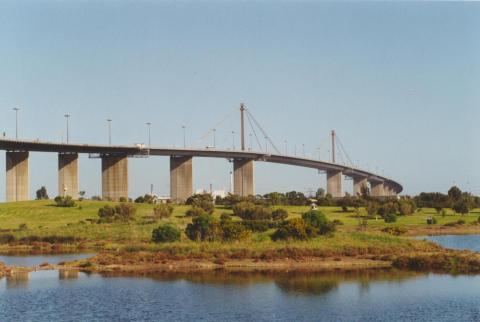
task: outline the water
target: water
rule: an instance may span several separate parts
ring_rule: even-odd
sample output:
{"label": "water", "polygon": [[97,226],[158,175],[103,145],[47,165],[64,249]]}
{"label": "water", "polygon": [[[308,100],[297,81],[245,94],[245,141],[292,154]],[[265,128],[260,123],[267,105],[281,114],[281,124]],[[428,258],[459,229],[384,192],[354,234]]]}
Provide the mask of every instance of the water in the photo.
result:
{"label": "water", "polygon": [[[37,322],[58,321],[243,321],[437,321],[480,321],[480,276],[459,276],[376,270],[359,272],[315,273],[301,271],[279,272],[232,272],[226,271],[179,273],[166,273],[139,277],[88,275],[84,273],[48,271],[31,273],[27,276],[0,279],[0,321],[33,321]],[[456,242],[452,236],[444,236],[439,239],[459,248],[466,248],[470,245],[478,245],[480,236],[459,236]]]}
{"label": "water", "polygon": [[0,255],[0,261],[10,266],[25,267],[30,267],[39,265],[43,263],[56,264],[63,261],[72,261],[91,257],[95,254],[87,254],[84,253],[80,254],[60,254],[62,255],[54,254],[30,255]]}
{"label": "water", "polygon": [[446,248],[463,250],[468,249],[466,250],[471,250],[476,252],[480,252],[480,235],[445,235],[441,236],[425,236],[420,239],[425,239],[436,243]]}

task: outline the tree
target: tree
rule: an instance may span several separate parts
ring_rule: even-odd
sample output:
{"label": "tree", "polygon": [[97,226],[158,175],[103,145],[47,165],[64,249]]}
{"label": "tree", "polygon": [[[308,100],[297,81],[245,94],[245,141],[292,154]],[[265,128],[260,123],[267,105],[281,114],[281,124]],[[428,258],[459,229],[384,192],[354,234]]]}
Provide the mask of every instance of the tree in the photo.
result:
{"label": "tree", "polygon": [[49,199],[46,187],[44,186],[43,186],[38,190],[36,192],[36,199],[39,200],[45,200]]}
{"label": "tree", "polygon": [[465,197],[462,198],[453,204],[453,210],[457,213],[459,213],[463,215],[468,214],[470,210],[470,201]]}
{"label": "tree", "polygon": [[450,188],[448,192],[448,196],[451,203],[453,204],[457,202],[461,199],[462,195],[462,192],[458,187],[454,186]]}
{"label": "tree", "polygon": [[307,240],[315,236],[314,230],[308,227],[307,223],[303,220],[299,218],[296,218],[291,220],[287,221],[280,227],[279,227],[271,237],[273,241],[282,240]]}
{"label": "tree", "polygon": [[218,220],[211,215],[207,214],[192,218],[192,223],[187,225],[185,232],[188,238],[194,241],[210,241],[208,242],[218,241],[222,239],[223,233],[222,228]]}
{"label": "tree", "polygon": [[335,231],[335,225],[327,219],[327,217],[320,211],[310,210],[312,211],[307,212],[302,215],[302,219],[304,220],[307,225],[312,227],[315,229],[315,233],[319,235],[323,235]]}
{"label": "tree", "polygon": [[315,199],[316,197],[317,201],[318,199],[326,197],[325,196],[325,189],[321,188],[319,188],[316,193]]}
{"label": "tree", "polygon": [[378,202],[374,201],[370,201],[367,203],[366,210],[367,212],[370,217],[376,216],[378,214],[379,206]]}

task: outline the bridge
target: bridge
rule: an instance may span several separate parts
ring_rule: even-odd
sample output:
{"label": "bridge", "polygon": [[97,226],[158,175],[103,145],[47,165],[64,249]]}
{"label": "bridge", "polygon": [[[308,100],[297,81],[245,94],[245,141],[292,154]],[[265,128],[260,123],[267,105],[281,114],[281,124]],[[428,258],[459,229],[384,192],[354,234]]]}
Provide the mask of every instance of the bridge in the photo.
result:
{"label": "bridge", "polygon": [[241,150],[230,150],[211,148],[177,148],[155,147],[140,145],[125,146],[77,144],[45,142],[37,140],[32,141],[4,138],[0,139],[0,150],[6,150],[6,196],[7,202],[29,200],[29,152],[58,153],[58,188],[59,194],[65,193],[73,197],[78,196],[78,154],[88,154],[92,158],[101,158],[102,178],[102,197],[106,200],[118,200],[123,197],[128,199],[128,158],[135,157],[170,157],[170,197],[173,202],[182,203],[193,194],[193,159],[198,157],[227,159],[233,163],[233,180],[234,194],[241,196],[255,195],[254,172],[254,162],[267,162],[315,169],[326,173],[327,181],[327,193],[338,199],[344,195],[343,188],[345,176],[352,179],[354,194],[359,194],[363,187],[369,187],[372,196],[379,197],[395,196],[403,190],[402,185],[394,180],[378,174],[351,166],[335,163],[335,135],[332,131],[332,143],[333,163],[304,157],[268,153],[264,151],[257,152],[245,149],[244,134],[244,106],[241,105]]}

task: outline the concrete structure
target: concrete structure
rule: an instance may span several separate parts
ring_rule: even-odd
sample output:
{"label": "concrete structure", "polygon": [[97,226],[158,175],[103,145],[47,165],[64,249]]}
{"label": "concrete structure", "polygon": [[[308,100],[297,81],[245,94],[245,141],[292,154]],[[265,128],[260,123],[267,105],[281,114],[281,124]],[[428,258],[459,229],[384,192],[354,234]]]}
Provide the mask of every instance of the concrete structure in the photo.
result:
{"label": "concrete structure", "polygon": [[6,198],[7,202],[21,201],[29,200],[29,152],[16,152],[6,151]]}
{"label": "concrete structure", "polygon": [[188,157],[182,156],[178,157],[174,156],[170,156],[170,197],[171,201],[178,203],[184,203],[193,193],[193,176],[192,174],[193,170],[193,166],[192,157]]}
{"label": "concrete structure", "polygon": [[105,200],[117,201],[121,198],[128,198],[128,159],[126,155],[102,155],[102,198]]}
{"label": "concrete structure", "polygon": [[327,170],[327,194],[329,194],[334,198],[344,197],[343,196],[343,189],[342,185],[343,179],[342,171],[340,170]]}
{"label": "concrete structure", "polygon": [[70,196],[75,199],[79,198],[78,197],[78,153],[59,153],[58,158],[58,196]]}
{"label": "concrete structure", "polygon": [[255,195],[254,184],[254,161],[250,159],[234,159],[233,162],[234,172],[233,170],[234,193],[235,195],[244,196]]}
{"label": "concrete structure", "polygon": [[372,181],[370,181],[371,189],[371,196],[377,197],[381,197],[385,196],[384,187],[384,182]]}
{"label": "concrete structure", "polygon": [[368,187],[368,181],[366,177],[353,176],[353,192],[354,196],[362,195],[361,194],[363,186],[364,187]]}

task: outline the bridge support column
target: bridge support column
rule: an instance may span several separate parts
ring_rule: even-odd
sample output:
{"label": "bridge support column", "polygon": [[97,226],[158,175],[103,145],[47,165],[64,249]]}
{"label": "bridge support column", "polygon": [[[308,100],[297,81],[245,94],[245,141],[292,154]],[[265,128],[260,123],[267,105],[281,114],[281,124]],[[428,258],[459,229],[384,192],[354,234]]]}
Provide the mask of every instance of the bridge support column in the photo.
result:
{"label": "bridge support column", "polygon": [[75,199],[79,198],[78,197],[78,153],[58,153],[58,196],[69,196]]}
{"label": "bridge support column", "polygon": [[367,187],[368,187],[368,182],[367,178],[363,177],[353,177],[353,190],[354,196],[356,196],[361,195],[362,191],[362,188]]}
{"label": "bridge support column", "polygon": [[182,157],[170,156],[170,198],[172,202],[179,203],[184,203],[193,193],[193,182],[192,178],[193,166],[192,157]]}
{"label": "bridge support column", "polygon": [[7,202],[20,201],[24,201],[29,199],[29,164],[28,160],[29,156],[29,152],[12,152],[6,151],[6,198]]}
{"label": "bridge support column", "polygon": [[376,197],[381,197],[385,196],[384,185],[384,183],[382,182],[370,182],[371,188],[371,196]]}
{"label": "bridge support column", "polygon": [[102,157],[102,199],[107,200],[117,201],[122,197],[128,199],[128,160],[127,156],[122,156],[106,155]]}
{"label": "bridge support column", "polygon": [[343,186],[342,188],[343,178],[342,171],[340,170],[327,170],[327,194],[329,194],[334,198],[338,198],[343,197]]}
{"label": "bridge support column", "polygon": [[250,159],[236,159],[233,161],[234,169],[234,195],[244,196],[255,195],[254,186],[254,161]]}

